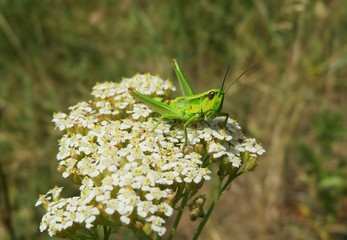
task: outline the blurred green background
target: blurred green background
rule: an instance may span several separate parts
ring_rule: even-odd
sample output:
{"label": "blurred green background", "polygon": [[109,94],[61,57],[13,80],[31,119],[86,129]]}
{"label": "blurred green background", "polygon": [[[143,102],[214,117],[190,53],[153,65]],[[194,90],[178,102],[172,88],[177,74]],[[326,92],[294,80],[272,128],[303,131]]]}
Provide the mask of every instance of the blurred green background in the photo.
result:
{"label": "blurred green background", "polygon": [[[53,112],[67,112],[67,107],[89,99],[92,86],[101,81],[120,81],[122,77],[130,77],[139,72],[149,72],[176,81],[170,60],[177,57],[183,70],[197,92],[220,86],[227,64],[231,63],[229,81],[253,63],[258,65],[229,90],[223,109],[237,119],[247,135],[258,139],[267,150],[255,172],[250,173],[237,180],[214,213],[201,239],[347,239],[347,130],[347,0],[300,0],[264,1],[260,0],[178,1],[119,1],[111,0],[89,1],[54,0],[0,0],[0,239],[48,239],[47,233],[39,234],[38,227],[43,211],[34,205],[40,193],[45,193],[55,185],[64,186],[66,193],[73,193],[74,188],[56,172],[59,133],[51,122]],[[196,224],[187,220],[180,226],[177,239],[190,239]]]}

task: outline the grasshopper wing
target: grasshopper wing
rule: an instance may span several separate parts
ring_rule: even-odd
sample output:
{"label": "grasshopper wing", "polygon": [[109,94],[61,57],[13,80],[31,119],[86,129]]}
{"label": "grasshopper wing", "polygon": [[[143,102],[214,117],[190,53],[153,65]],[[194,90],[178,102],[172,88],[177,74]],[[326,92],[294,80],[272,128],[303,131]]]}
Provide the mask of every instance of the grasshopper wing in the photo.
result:
{"label": "grasshopper wing", "polygon": [[173,62],[174,69],[179,81],[180,87],[182,92],[184,96],[190,96],[194,95],[193,91],[185,77],[181,70],[179,65],[176,59],[173,59],[172,64]]}
{"label": "grasshopper wing", "polygon": [[141,93],[134,89],[130,88],[129,90],[132,96],[144,103],[151,108],[156,112],[162,115],[168,115],[166,114],[173,115],[177,115],[173,108],[168,105],[163,103],[148,96]]}

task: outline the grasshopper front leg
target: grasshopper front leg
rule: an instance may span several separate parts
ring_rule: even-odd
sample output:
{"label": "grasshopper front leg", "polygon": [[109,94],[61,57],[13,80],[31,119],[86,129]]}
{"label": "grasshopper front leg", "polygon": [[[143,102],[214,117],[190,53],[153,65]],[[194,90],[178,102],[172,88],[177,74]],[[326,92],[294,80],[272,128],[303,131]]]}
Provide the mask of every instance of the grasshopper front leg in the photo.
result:
{"label": "grasshopper front leg", "polygon": [[229,114],[227,113],[221,112],[217,115],[220,116],[225,117],[224,126],[226,129],[227,120],[228,122]]}

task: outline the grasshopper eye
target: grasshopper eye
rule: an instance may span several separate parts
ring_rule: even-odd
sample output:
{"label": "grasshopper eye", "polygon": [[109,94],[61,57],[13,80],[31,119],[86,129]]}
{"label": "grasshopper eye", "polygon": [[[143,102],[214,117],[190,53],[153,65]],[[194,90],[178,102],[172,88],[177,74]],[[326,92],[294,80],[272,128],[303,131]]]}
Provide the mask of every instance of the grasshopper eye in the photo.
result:
{"label": "grasshopper eye", "polygon": [[209,100],[212,100],[214,98],[215,94],[215,93],[216,92],[212,91],[210,92],[209,92],[207,96]]}

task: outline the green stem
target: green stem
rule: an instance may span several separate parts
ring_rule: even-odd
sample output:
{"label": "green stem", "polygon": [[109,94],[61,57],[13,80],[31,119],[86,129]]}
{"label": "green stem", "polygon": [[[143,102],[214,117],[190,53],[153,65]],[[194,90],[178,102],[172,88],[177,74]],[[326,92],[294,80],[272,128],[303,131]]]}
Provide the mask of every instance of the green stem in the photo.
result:
{"label": "green stem", "polygon": [[221,197],[228,188],[234,179],[242,174],[242,172],[240,173],[236,173],[232,175],[229,176],[229,177],[223,186],[222,185],[222,179],[224,178],[221,178],[218,185],[218,189],[215,195],[214,199],[209,208],[203,219],[201,221],[194,235],[193,240],[197,240],[201,233],[211,214],[214,208]]}
{"label": "green stem", "polygon": [[179,223],[184,210],[186,204],[189,198],[189,192],[185,192],[181,201],[181,206],[180,204],[179,210],[176,217],[174,224],[171,230],[170,234],[168,238],[168,240],[171,240],[175,234]]}
{"label": "green stem", "polygon": [[222,190],[222,193],[224,193],[228,188],[233,180],[244,173],[245,172],[236,172],[235,174],[231,175],[230,175],[228,179],[224,185],[221,190]]}
{"label": "green stem", "polygon": [[194,235],[193,240],[197,240],[203,229],[213,210],[216,204],[220,198],[222,194],[221,188],[221,184],[219,184],[217,193],[215,195],[214,199],[209,208],[203,219],[201,221]]}
{"label": "green stem", "polygon": [[104,226],[103,228],[104,234],[103,240],[104,238],[104,240],[108,240],[111,232],[111,229],[108,227]]}

